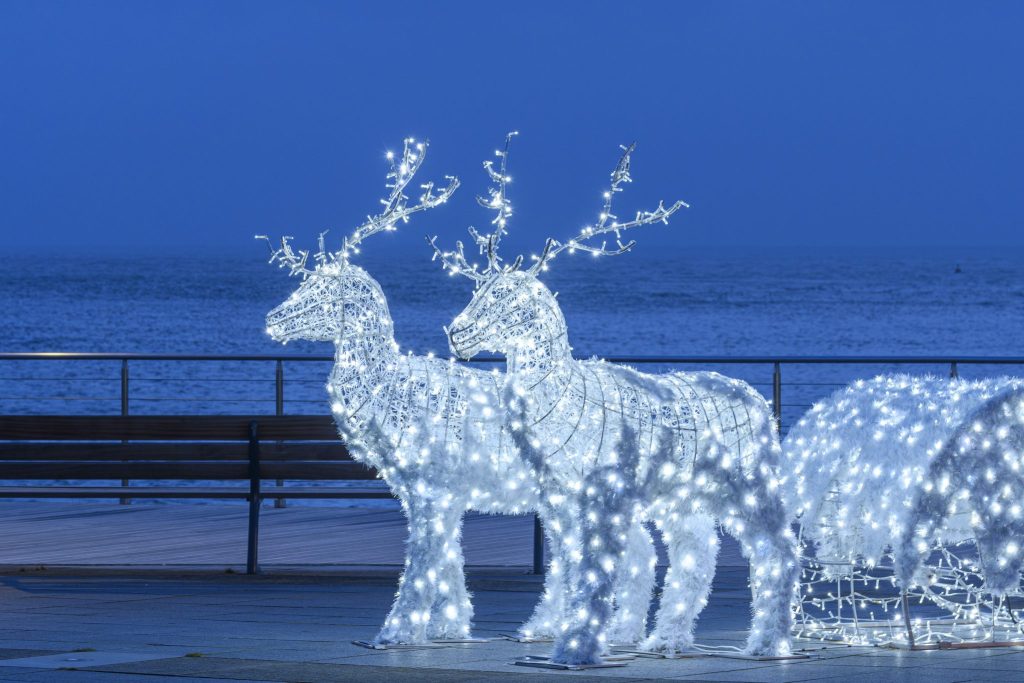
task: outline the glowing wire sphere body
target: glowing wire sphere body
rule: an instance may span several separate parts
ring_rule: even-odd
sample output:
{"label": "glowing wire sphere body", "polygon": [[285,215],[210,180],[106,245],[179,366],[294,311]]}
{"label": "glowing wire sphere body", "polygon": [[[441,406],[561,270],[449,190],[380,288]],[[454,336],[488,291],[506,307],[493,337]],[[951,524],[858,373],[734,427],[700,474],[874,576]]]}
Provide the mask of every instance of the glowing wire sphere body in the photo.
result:
{"label": "glowing wire sphere body", "polygon": [[[814,551],[815,574],[825,581],[842,580],[847,587],[847,606],[858,602],[854,588],[875,566],[885,566],[901,591],[919,587],[923,596],[961,620],[990,600],[983,593],[999,596],[1019,591],[1021,559],[1018,549],[1024,541],[1021,507],[1024,436],[1024,382],[1014,379],[971,381],[897,375],[856,382],[815,405],[789,432],[783,445],[787,476],[782,484],[791,515],[800,521],[803,541]],[[823,595],[804,585],[804,604],[821,609]],[[891,601],[860,598],[860,605],[874,604],[887,611]],[[963,543],[975,545],[974,558],[963,558]],[[819,630],[827,626],[827,619],[816,619]],[[865,637],[851,629],[851,639]]]}

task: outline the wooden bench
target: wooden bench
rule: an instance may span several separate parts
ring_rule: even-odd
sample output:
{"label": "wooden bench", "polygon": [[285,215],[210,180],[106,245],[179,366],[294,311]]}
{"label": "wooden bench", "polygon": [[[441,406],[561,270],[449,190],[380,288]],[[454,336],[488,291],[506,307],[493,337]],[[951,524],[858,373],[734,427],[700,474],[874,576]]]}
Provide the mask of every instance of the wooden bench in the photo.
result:
{"label": "wooden bench", "polygon": [[247,481],[248,487],[172,486],[130,487],[102,485],[46,486],[30,485],[0,486],[0,498],[201,498],[244,499],[249,501],[247,574],[258,573],[259,510],[263,498],[321,499],[392,498],[388,489],[379,487],[288,487],[275,489],[275,494],[265,496],[260,486],[263,479],[311,481],[367,481],[376,479],[376,471],[354,461],[340,441],[331,416],[7,416],[0,416],[0,480],[76,480],[84,482],[119,480]]}

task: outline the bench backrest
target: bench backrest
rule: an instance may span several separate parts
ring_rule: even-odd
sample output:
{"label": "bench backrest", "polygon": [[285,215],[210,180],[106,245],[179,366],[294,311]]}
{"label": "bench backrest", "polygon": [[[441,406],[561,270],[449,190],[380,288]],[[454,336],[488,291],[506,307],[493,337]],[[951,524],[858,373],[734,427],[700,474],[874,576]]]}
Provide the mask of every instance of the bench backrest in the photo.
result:
{"label": "bench backrest", "polygon": [[231,416],[213,415],[191,416],[6,416],[0,416],[0,479],[74,479],[81,480],[132,479],[230,480],[252,478],[253,446],[257,445],[256,459],[260,479],[363,480],[377,477],[373,470],[353,461],[340,439],[331,416]]}

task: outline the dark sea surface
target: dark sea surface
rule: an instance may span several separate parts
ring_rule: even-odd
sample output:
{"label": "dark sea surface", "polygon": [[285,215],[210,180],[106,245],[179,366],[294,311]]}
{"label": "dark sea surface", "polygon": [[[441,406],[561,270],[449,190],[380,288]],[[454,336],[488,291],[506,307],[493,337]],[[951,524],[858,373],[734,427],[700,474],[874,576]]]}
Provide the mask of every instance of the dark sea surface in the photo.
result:
{"label": "dark sea surface", "polygon": [[[1024,266],[1021,251],[825,252],[774,249],[761,252],[651,251],[600,260],[587,256],[558,259],[544,279],[559,296],[575,350],[583,355],[809,356],[1024,356]],[[264,315],[299,285],[255,251],[242,256],[48,257],[6,257],[0,270],[1,350],[181,354],[333,354],[332,345],[301,342],[282,347],[264,334]],[[179,362],[133,361],[129,363],[129,411],[134,414],[274,413],[274,362]],[[470,282],[448,276],[424,256],[366,254],[358,262],[377,278],[387,296],[402,349],[448,355],[442,328],[471,300]],[[121,364],[116,361],[2,361],[0,368],[0,410],[6,413],[120,413]],[[794,422],[811,403],[849,380],[888,371],[949,374],[949,365],[787,365],[782,366],[782,427]],[[330,362],[284,362],[286,413],[324,413],[327,409],[324,385]],[[715,369],[747,380],[771,398],[771,364],[646,366],[648,370]],[[1024,373],[1024,366],[959,366],[962,377]]]}

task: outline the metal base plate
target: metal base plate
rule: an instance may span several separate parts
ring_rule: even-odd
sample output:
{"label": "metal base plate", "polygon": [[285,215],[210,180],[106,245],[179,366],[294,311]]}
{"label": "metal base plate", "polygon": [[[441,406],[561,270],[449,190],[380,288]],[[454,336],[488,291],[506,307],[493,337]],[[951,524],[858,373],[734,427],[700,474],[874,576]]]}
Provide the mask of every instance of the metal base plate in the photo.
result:
{"label": "metal base plate", "polygon": [[1013,641],[972,641],[955,643],[953,642],[942,641],[931,643],[916,644],[911,647],[905,644],[899,643],[889,644],[884,647],[891,649],[914,651],[974,649],[982,649],[1012,647],[1024,647],[1024,640],[1015,640]]}
{"label": "metal base plate", "polygon": [[624,657],[620,658],[613,655],[605,658],[604,662],[596,664],[580,664],[576,665],[568,664],[561,664],[552,662],[549,657],[533,656],[528,656],[516,659],[510,664],[518,666],[573,671],[595,669],[625,667],[629,661],[633,661],[633,657]]}
{"label": "metal base plate", "polygon": [[713,657],[754,661],[779,661],[811,659],[811,655],[801,652],[797,652],[783,656],[758,656],[746,655],[739,652],[717,651],[712,651],[695,649],[677,652],[663,652],[621,648],[616,648],[612,652],[641,658],[664,659],[682,659],[705,658]]}
{"label": "metal base plate", "polygon": [[706,656],[730,659],[753,661],[778,661],[801,660],[811,659],[812,655],[796,653],[782,656],[762,656],[746,655],[739,653],[705,653]]}
{"label": "metal base plate", "polygon": [[501,638],[514,642],[527,644],[532,643],[552,643],[554,639],[545,637],[528,637],[516,634],[500,634]]}
{"label": "metal base plate", "polygon": [[395,651],[402,650],[435,649],[444,647],[446,645],[433,642],[422,644],[379,644],[371,641],[359,640],[350,641],[355,645],[369,649],[381,651],[391,650]]}
{"label": "metal base plate", "polygon": [[676,659],[697,658],[706,656],[705,653],[693,651],[683,652],[675,652],[671,653],[642,650],[623,648],[616,648],[612,651],[617,654],[629,655],[638,658],[661,659]]}

